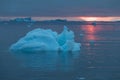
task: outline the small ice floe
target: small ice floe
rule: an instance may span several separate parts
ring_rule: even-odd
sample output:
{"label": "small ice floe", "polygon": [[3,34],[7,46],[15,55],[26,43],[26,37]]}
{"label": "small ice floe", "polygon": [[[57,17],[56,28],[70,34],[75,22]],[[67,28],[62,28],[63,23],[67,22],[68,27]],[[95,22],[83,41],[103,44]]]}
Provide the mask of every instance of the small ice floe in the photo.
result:
{"label": "small ice floe", "polygon": [[90,45],[94,45],[95,41],[93,40],[91,40],[89,41]]}
{"label": "small ice floe", "polygon": [[7,22],[3,23],[6,25],[9,23]]}
{"label": "small ice floe", "polygon": [[94,69],[97,67],[91,66],[87,68]]}
{"label": "small ice floe", "polygon": [[92,22],[92,25],[95,26],[98,24],[96,22]]}
{"label": "small ice floe", "polygon": [[34,24],[35,23],[28,23],[27,27],[32,27]]}
{"label": "small ice floe", "polygon": [[82,33],[80,33],[80,37],[83,37],[85,35]]}
{"label": "small ice floe", "polygon": [[79,77],[79,78],[76,79],[78,80],[85,80],[87,78],[83,77]]}

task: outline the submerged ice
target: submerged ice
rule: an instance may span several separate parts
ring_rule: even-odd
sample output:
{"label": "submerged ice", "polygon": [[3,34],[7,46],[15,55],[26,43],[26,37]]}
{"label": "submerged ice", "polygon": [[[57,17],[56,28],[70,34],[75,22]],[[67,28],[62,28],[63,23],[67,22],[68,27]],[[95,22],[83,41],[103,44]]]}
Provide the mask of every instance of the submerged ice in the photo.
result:
{"label": "submerged ice", "polygon": [[15,51],[29,52],[44,51],[79,51],[80,49],[80,43],[76,43],[74,39],[74,32],[70,30],[65,26],[64,25],[64,29],[62,33],[60,34],[57,33],[57,32],[50,30],[52,29],[47,29],[47,30],[39,28],[31,31],[26,34],[26,36],[25,36],[16,42],[15,44],[11,45],[10,50]]}

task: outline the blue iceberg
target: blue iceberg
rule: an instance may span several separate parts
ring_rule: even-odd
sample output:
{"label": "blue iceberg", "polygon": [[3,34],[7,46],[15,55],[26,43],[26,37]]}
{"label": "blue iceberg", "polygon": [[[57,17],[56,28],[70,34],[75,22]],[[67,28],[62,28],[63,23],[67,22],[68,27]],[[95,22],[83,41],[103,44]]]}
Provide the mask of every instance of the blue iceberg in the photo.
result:
{"label": "blue iceberg", "polygon": [[50,29],[45,29],[47,30],[39,28],[31,31],[26,34],[26,36],[25,36],[16,42],[15,44],[11,45],[10,50],[13,51],[17,51],[28,52],[32,52],[47,51],[79,51],[80,49],[81,44],[80,43],[76,43],[74,39],[74,32],[70,30],[65,26],[64,25],[64,29],[62,33],[60,34],[56,33],[58,32],[53,31]]}

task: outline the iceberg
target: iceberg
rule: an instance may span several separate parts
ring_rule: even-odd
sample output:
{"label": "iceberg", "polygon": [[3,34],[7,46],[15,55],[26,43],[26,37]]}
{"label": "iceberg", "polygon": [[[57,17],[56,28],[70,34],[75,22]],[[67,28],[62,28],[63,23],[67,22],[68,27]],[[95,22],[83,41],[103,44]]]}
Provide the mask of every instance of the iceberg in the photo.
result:
{"label": "iceberg", "polygon": [[59,45],[61,50],[64,51],[79,51],[80,49],[80,43],[76,43],[74,39],[74,32],[70,30],[65,26],[64,25],[64,29],[62,33],[58,35],[58,41],[57,41]]}
{"label": "iceberg", "polygon": [[16,18],[12,20],[9,21],[20,22],[25,22],[30,23],[28,22],[33,23],[36,21],[32,20],[32,18],[31,17],[28,17],[24,18]]}
{"label": "iceberg", "polygon": [[13,51],[31,52],[47,51],[79,51],[80,49],[81,44],[80,43],[76,43],[74,39],[74,32],[70,30],[65,26],[64,25],[64,29],[62,33],[60,34],[56,33],[58,32],[53,31],[50,29],[45,29],[47,30],[39,28],[33,30],[29,32],[22,38],[15,43],[11,45],[10,50]]}

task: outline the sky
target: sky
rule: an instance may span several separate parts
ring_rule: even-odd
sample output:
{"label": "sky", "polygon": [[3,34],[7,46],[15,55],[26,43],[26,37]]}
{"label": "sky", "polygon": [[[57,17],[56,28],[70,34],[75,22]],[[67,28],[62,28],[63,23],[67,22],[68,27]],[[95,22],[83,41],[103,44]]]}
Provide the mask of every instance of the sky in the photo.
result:
{"label": "sky", "polygon": [[95,17],[116,17],[120,16],[120,0],[0,0],[0,16],[3,17],[20,16],[24,16],[41,17],[81,17],[79,16],[84,17],[88,17],[86,16],[92,17],[90,16]]}

